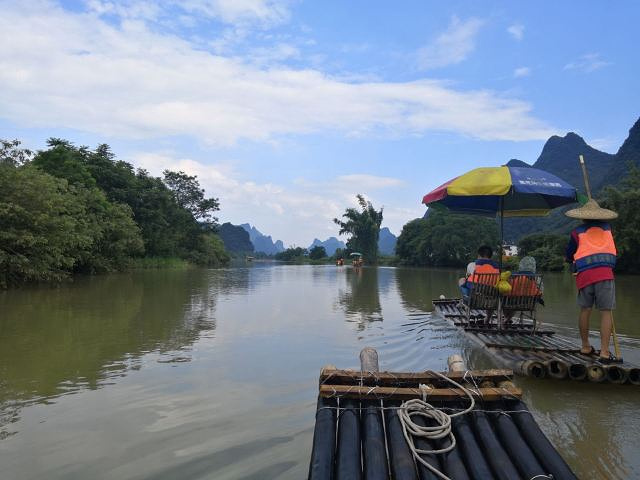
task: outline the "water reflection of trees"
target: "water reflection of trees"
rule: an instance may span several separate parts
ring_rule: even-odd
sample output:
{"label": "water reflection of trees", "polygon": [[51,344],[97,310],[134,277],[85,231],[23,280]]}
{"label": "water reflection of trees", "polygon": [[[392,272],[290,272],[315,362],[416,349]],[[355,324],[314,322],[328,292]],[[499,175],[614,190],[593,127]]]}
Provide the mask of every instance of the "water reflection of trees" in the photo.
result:
{"label": "water reflection of trees", "polygon": [[378,268],[348,268],[344,270],[347,282],[347,289],[339,291],[338,301],[344,310],[348,321],[357,322],[359,330],[363,330],[371,321],[383,321],[378,282]]}
{"label": "water reflection of trees", "polygon": [[404,268],[396,270],[396,280],[401,297],[405,308],[412,310],[425,311],[432,311],[432,300],[438,298],[442,294],[448,297],[454,297],[459,296],[457,281],[462,272],[457,272],[453,270],[414,268]]}
{"label": "water reflection of trees", "polygon": [[[215,328],[215,307],[218,293],[247,288],[247,274],[225,276],[223,271],[193,270],[162,270],[82,279],[56,289],[38,288],[6,292],[0,295],[0,410],[0,436],[8,434],[7,424],[16,421],[19,407],[35,402],[43,402],[56,396],[86,388],[95,389],[132,369],[140,369],[142,354],[155,351],[162,353],[187,350],[202,334],[212,334]],[[189,360],[183,353],[179,360]]]}

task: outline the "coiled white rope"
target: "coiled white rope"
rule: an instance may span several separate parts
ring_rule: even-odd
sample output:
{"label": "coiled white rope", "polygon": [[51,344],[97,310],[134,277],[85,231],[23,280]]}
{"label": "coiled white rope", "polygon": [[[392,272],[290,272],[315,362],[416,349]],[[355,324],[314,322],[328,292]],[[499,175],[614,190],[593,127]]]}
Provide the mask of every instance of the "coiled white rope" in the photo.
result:
{"label": "coiled white rope", "polygon": [[[446,453],[454,449],[456,445],[456,440],[452,431],[451,418],[466,414],[474,409],[475,401],[472,394],[469,390],[450,378],[438,372],[432,372],[451,383],[461,390],[469,397],[470,405],[467,409],[451,414],[445,412],[426,402],[429,388],[420,384],[420,388],[423,392],[423,399],[413,399],[403,402],[397,412],[401,422],[405,439],[415,459],[443,480],[453,480],[424,460],[421,455]],[[445,437],[449,439],[450,445],[440,449],[427,450],[417,448],[414,443],[414,438],[423,438],[431,440],[438,440]],[[418,416],[433,421],[437,424],[431,427],[418,425],[412,419]]]}

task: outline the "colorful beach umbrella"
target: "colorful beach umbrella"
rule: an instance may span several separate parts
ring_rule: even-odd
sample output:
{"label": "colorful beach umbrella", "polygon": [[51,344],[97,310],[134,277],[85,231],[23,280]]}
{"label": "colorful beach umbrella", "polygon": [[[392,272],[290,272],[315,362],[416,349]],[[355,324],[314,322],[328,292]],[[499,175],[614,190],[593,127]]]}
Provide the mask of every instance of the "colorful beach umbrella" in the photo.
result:
{"label": "colorful beach umbrella", "polygon": [[[546,216],[552,209],[578,201],[577,189],[558,177],[537,168],[502,166],[500,167],[485,167],[472,170],[442,185],[423,197],[423,204],[428,205],[440,204],[455,212],[500,217],[500,237],[499,252],[504,244],[503,217]],[[502,265],[502,255],[500,255],[500,265]]]}
{"label": "colorful beach umbrella", "polygon": [[578,201],[576,188],[554,175],[536,168],[502,166],[500,167],[487,167],[474,169],[445,183],[423,197],[423,203],[427,205],[440,204],[455,212],[505,217],[524,216],[546,216],[552,209]]}

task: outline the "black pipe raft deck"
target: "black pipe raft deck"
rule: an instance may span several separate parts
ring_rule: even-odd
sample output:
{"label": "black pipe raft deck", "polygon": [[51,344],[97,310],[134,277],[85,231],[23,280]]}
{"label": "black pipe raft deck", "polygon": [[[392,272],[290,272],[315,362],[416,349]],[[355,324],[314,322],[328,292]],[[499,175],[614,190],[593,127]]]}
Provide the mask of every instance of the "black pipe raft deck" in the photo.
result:
{"label": "black pipe raft deck", "polygon": [[500,329],[495,323],[485,324],[485,312],[480,310],[471,310],[468,322],[465,308],[461,306],[459,299],[442,299],[433,301],[434,311],[465,331],[468,336],[482,346],[501,365],[512,369],[516,374],[538,378],[568,379],[576,381],[590,381],[596,383],[632,384],[640,386],[640,367],[627,362],[604,365],[598,362],[598,355],[585,355],[580,352],[580,347],[567,338],[556,335],[554,331],[544,326],[534,330],[532,320],[526,317],[521,324],[519,320]]}
{"label": "black pipe raft deck", "polygon": [[[437,478],[432,472],[415,460],[404,437],[397,409],[403,400],[423,397],[419,384],[430,384],[427,401],[436,407],[451,412],[463,410],[468,404],[468,399],[462,390],[453,387],[431,372],[406,373],[398,372],[365,372],[324,368],[321,373],[312,452],[308,480],[390,480],[431,480]],[[422,456],[426,461],[452,479],[461,480],[502,480],[535,479],[575,480],[576,476],[540,429],[527,407],[520,399],[522,392],[510,382],[512,372],[508,370],[489,370],[485,371],[450,372],[445,374],[471,390],[477,402],[471,413],[453,418],[453,432],[456,438],[456,447],[448,453]],[[421,449],[443,448],[449,444],[446,440],[417,439],[416,446]]]}

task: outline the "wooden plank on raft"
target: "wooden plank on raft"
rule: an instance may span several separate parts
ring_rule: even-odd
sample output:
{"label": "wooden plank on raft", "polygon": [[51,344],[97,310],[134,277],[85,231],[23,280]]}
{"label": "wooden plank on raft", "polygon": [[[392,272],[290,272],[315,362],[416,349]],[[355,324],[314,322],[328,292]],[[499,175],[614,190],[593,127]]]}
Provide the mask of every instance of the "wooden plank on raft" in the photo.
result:
{"label": "wooden plank on raft", "polygon": [[[363,372],[351,370],[323,369],[320,375],[320,384],[328,383],[329,381],[333,384],[349,384],[353,385],[357,384],[370,385],[405,386],[409,384],[415,385],[446,381],[432,371],[418,372]],[[509,369],[492,369],[488,370],[460,371],[442,373],[447,377],[452,379],[460,383],[466,380],[470,382],[475,381],[477,384],[484,380],[489,380],[497,382],[513,378],[513,371]]]}
{"label": "wooden plank on raft", "polygon": [[[403,388],[374,386],[330,385],[321,385],[319,389],[320,396],[327,398],[333,397],[367,399],[401,400],[415,398],[422,398],[423,394],[422,390],[418,388]],[[508,398],[513,399],[522,397],[522,390],[518,388],[480,388],[478,389],[469,390],[474,397],[489,401],[499,400]],[[463,400],[468,397],[462,390],[454,388],[435,388],[433,389],[428,389],[427,397],[427,401],[458,401]]]}
{"label": "wooden plank on raft", "polygon": [[555,347],[533,346],[529,345],[505,344],[493,343],[486,343],[485,345],[490,348],[507,349],[512,350],[514,349],[528,351],[544,352],[555,353],[570,353],[574,354],[581,353],[580,349],[574,349]]}
{"label": "wooden plank on raft", "polygon": [[555,332],[551,330],[537,330],[534,332],[528,329],[503,329],[501,330],[496,327],[493,328],[489,327],[479,327],[471,325],[467,325],[466,323],[455,323],[454,325],[458,327],[462,327],[465,331],[475,333],[475,332],[482,333],[490,333],[510,335],[513,334],[513,335],[540,336],[550,336],[555,334]]}

